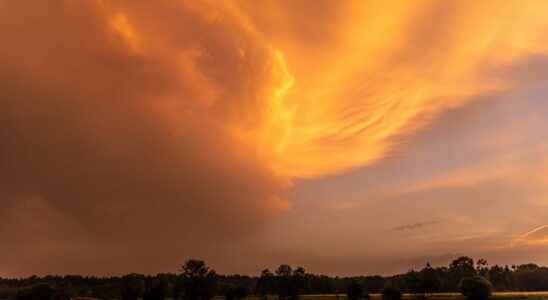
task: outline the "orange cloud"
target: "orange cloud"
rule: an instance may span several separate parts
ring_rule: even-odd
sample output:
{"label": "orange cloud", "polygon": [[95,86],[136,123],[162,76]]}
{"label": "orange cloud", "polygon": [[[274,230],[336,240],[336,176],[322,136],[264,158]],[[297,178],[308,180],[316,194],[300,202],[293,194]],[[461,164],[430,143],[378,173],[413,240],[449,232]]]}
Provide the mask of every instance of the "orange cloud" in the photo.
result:
{"label": "orange cloud", "polygon": [[[264,33],[264,40],[270,40],[284,55],[291,84],[282,97],[272,98],[277,109],[271,111],[275,126],[266,130],[277,131],[268,141],[276,151],[276,170],[290,177],[314,177],[343,171],[371,163],[389,154],[397,143],[397,138],[428,124],[430,119],[441,111],[464,104],[480,95],[511,87],[511,83],[486,72],[499,66],[518,62],[521,57],[546,50],[541,41],[548,26],[539,12],[545,10],[545,4],[512,2],[495,7],[489,2],[440,3],[436,1],[423,1],[411,3],[403,1],[358,1],[341,8],[335,3],[332,9],[341,11],[344,20],[320,19],[314,10],[309,14],[284,9],[284,4],[272,2],[275,12],[271,24],[258,20],[258,31]],[[332,38],[332,43],[321,43],[317,54],[307,45],[308,37],[315,30],[325,30],[326,36]],[[267,5],[263,12],[261,7],[246,8],[258,19],[273,8]],[[308,22],[315,24],[309,31],[300,32],[302,24]],[[295,28],[288,25],[298,18]],[[323,23],[335,25],[323,29]],[[292,36],[287,36],[286,31],[295,32]]]}
{"label": "orange cloud", "polygon": [[[178,240],[159,266],[156,261],[142,267],[146,271],[157,270],[183,255],[206,252],[222,261],[210,245],[237,238],[255,231],[291,205],[281,197],[295,178],[315,178],[371,164],[397,150],[401,137],[427,125],[439,112],[466,104],[479,95],[511,87],[513,82],[491,75],[502,65],[514,64],[531,53],[545,53],[546,2],[509,2],[493,7],[492,2],[386,1],[200,1],[97,1],[36,3],[16,1],[0,1],[0,32],[4,43],[0,50],[0,138],[2,145],[0,152],[0,199],[5,207],[19,207],[19,199],[35,199],[45,213],[43,224],[79,224],[78,234],[99,245],[110,245],[105,261],[116,261],[118,270],[127,270],[156,245]],[[2,223],[3,240],[11,240],[14,226]],[[58,245],[70,257],[72,241],[69,237]],[[121,260],[117,256],[126,254],[128,246],[136,250],[131,259]],[[64,264],[63,273],[80,264]],[[90,257],[102,249],[94,249],[83,256]],[[151,237],[149,246],[142,237]],[[11,208],[0,215],[13,214]]]}
{"label": "orange cloud", "polygon": [[[0,13],[0,34],[9,42],[0,51],[0,103],[3,108],[0,120],[0,166],[0,202],[6,209],[1,211],[0,237],[1,243],[14,241],[14,246],[23,247],[27,242],[42,246],[25,253],[26,263],[6,266],[16,274],[54,272],[130,272],[134,267],[132,261],[141,260],[139,272],[168,270],[186,256],[202,256],[219,257],[212,243],[235,240],[255,232],[290,206],[280,195],[287,187],[286,179],[274,174],[257,149],[255,140],[244,140],[235,132],[251,132],[260,126],[265,114],[265,101],[277,93],[276,62],[273,49],[257,39],[228,9],[205,3],[164,1],[152,5],[147,1],[60,1],[48,4],[13,2],[6,2]],[[62,257],[74,257],[61,264],[52,265],[50,260],[43,260],[53,246]],[[170,243],[159,260],[144,259],[153,247]],[[0,251],[2,256],[13,262],[21,262],[23,254],[6,249]],[[53,224],[24,241],[16,238],[22,233],[35,231],[39,224]],[[36,201],[35,209],[28,211],[20,201]],[[76,224],[61,235],[54,233],[65,224]],[[33,221],[21,225],[16,214]],[[112,266],[109,270],[96,269],[99,264]],[[94,259],[104,263],[90,263]]]}

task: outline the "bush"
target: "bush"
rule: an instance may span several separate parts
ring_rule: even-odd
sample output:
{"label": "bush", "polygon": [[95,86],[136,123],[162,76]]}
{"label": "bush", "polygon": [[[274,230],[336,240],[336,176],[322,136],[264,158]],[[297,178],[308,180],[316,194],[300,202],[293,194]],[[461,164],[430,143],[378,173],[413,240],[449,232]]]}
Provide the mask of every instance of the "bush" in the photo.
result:
{"label": "bush", "polygon": [[385,287],[382,292],[382,299],[385,300],[401,300],[402,298],[402,293],[399,288],[398,288],[394,286],[390,285],[386,287]]}
{"label": "bush", "polygon": [[72,299],[72,295],[71,294],[68,290],[64,289],[60,289],[56,290],[52,298],[54,300],[70,300]]}
{"label": "bush", "polygon": [[247,292],[246,288],[242,286],[237,286],[239,287],[230,287],[227,291],[225,295],[225,299],[228,300],[240,300],[246,297],[248,293]]}
{"label": "bush", "polygon": [[40,284],[35,286],[34,286],[30,289],[23,289],[18,291],[16,298],[18,300],[48,300],[52,299],[54,292],[52,288],[48,285],[46,284]]}
{"label": "bush", "polygon": [[349,284],[347,288],[347,299],[350,300],[361,300],[363,297],[364,292],[362,286],[356,282],[353,282]]}
{"label": "bush", "polygon": [[492,286],[490,282],[486,278],[479,276],[475,276],[473,277],[466,277],[462,279],[459,285],[460,292],[469,300],[488,300],[492,293]]}

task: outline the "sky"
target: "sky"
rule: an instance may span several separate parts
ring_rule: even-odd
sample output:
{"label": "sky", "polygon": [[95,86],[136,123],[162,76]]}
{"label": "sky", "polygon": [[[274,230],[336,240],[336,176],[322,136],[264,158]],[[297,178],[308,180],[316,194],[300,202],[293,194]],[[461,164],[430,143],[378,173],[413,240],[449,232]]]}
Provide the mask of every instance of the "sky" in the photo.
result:
{"label": "sky", "polygon": [[262,1],[182,0],[146,0],[32,1],[0,0],[0,277],[52,274],[112,274],[174,272],[186,258],[202,258],[220,273],[258,274],[262,269],[285,263],[302,266],[310,272],[337,275],[390,274],[424,266],[426,262],[441,265],[460,255],[486,258],[491,264],[548,263],[548,70],[548,1],[388,1],[266,0]]}

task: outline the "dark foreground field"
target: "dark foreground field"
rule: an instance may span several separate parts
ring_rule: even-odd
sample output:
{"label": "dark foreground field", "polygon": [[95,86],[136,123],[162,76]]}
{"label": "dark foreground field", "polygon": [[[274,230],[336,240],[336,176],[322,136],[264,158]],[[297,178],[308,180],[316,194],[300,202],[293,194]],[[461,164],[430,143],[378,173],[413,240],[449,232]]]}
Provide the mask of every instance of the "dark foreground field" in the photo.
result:
{"label": "dark foreground field", "polygon": [[[548,300],[548,292],[495,292],[491,298],[493,300]],[[465,300],[465,297],[459,293],[433,293],[426,296],[426,300]],[[301,300],[347,300],[346,295],[327,294],[323,295],[302,295],[298,298]],[[409,294],[404,294],[402,299],[424,299],[423,295]],[[372,300],[381,300],[383,295],[375,293],[370,295]],[[252,296],[246,298],[246,300],[260,300],[260,297]],[[277,296],[272,296],[267,300],[277,300]],[[220,296],[219,300],[223,298]]]}
{"label": "dark foreground field", "polygon": [[[493,294],[491,298],[493,300],[548,300],[548,292],[499,292]],[[465,300],[465,297],[458,293],[435,293],[427,295],[426,300]],[[327,294],[323,295],[302,295],[298,298],[301,300],[347,300],[346,295]],[[403,299],[424,299],[422,295],[408,294],[404,294]],[[382,299],[381,294],[370,294],[371,300],[378,300]],[[257,296],[248,296],[243,300],[260,300],[264,298]],[[269,296],[267,300],[278,300],[278,296]],[[218,296],[213,299],[216,300],[223,300],[226,298]],[[172,300],[168,298],[167,300]]]}

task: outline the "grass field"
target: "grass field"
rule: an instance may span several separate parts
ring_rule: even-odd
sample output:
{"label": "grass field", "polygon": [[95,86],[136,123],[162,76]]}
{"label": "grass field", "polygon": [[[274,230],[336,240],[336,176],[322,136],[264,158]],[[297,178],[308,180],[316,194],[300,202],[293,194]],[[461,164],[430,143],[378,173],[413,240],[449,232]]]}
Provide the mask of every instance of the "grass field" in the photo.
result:
{"label": "grass field", "polygon": [[[492,299],[507,300],[521,299],[522,300],[548,300],[548,292],[499,292],[493,294]],[[434,293],[427,295],[426,300],[464,300],[464,297],[458,293]],[[298,298],[301,300],[346,300],[346,295],[325,294],[323,295],[302,295]],[[422,295],[408,294],[404,294],[404,299],[423,299]],[[370,294],[371,300],[381,300],[381,295],[379,294]],[[261,300],[260,297],[252,296],[245,299],[247,300]],[[269,296],[267,300],[277,300],[277,296]],[[215,300],[223,299],[222,296]]]}
{"label": "grass field", "polygon": [[[499,293],[494,293],[491,299],[496,300],[538,300],[548,300],[548,292],[497,292]],[[329,294],[323,294],[321,295],[302,295],[298,298],[301,300],[347,300],[346,295],[340,294],[341,295]],[[426,300],[463,300],[465,299],[460,293],[435,293],[427,295]],[[414,294],[404,294],[404,299],[419,299],[424,300],[421,295],[418,296]],[[382,298],[380,294],[370,294],[371,300],[379,300]],[[257,296],[249,296],[243,300],[262,300],[262,298]],[[267,300],[278,300],[278,296],[269,296]],[[216,300],[223,300],[226,298],[218,296],[213,299]]]}

